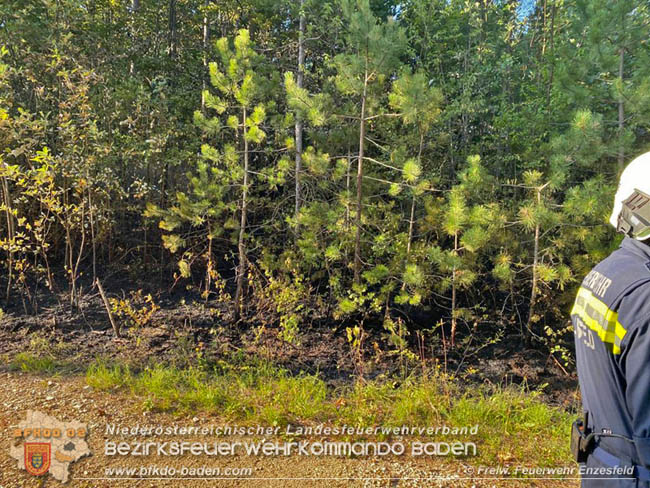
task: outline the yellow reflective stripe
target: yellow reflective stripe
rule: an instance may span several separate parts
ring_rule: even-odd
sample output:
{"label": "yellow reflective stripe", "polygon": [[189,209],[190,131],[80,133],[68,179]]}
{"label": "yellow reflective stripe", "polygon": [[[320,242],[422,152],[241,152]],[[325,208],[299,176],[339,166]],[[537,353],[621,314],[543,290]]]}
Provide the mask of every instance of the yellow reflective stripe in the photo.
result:
{"label": "yellow reflective stripe", "polygon": [[[617,331],[616,336],[614,344],[616,347],[620,347],[620,345],[624,336],[625,336],[625,332],[626,332],[618,322],[616,327]],[[622,337],[619,337],[619,329],[622,330]]]}
{"label": "yellow reflective stripe", "polygon": [[579,291],[573,308],[570,314],[579,316],[586,325],[597,334],[604,343],[612,345],[612,352],[619,355],[621,351],[620,345],[626,334],[626,329],[622,326],[618,320],[618,313],[608,308],[607,305],[597,298],[588,290],[581,287]]}

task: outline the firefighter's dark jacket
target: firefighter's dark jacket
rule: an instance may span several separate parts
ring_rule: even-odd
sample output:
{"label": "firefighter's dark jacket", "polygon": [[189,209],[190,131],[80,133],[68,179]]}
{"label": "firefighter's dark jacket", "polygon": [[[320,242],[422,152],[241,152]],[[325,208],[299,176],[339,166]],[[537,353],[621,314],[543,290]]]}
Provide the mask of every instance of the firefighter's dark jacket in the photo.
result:
{"label": "firefighter's dark jacket", "polygon": [[[621,465],[635,465],[650,468],[650,246],[642,242],[626,237],[619,248],[595,267],[585,278],[579,291],[571,315],[575,336],[577,368],[584,410],[588,412],[588,426],[593,432],[620,434],[630,439],[599,437],[597,443],[600,448],[620,460]],[[610,475],[608,480],[588,480],[583,476],[582,487],[650,487],[650,481],[642,479],[612,480]],[[592,454],[586,463],[587,467],[605,467],[602,457]]]}

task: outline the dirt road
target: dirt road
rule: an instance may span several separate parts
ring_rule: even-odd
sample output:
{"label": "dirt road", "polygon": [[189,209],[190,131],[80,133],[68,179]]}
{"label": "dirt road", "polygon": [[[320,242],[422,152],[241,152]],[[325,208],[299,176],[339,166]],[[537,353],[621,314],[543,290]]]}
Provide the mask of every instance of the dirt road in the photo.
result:
{"label": "dirt road", "polygon": [[[133,426],[222,426],[228,423],[217,417],[202,415],[177,417],[166,413],[144,413],[140,403],[127,393],[95,391],[86,385],[83,377],[43,377],[19,373],[0,373],[0,488],[62,486],[50,475],[36,477],[17,467],[17,462],[9,456],[10,443],[14,442],[12,427],[25,418],[27,410],[36,410],[64,421],[78,420],[87,424],[89,432],[86,439],[93,454],[69,465],[70,480],[65,485],[73,487],[232,487],[446,487],[520,487],[527,486],[570,487],[579,486],[577,481],[528,480],[524,481],[495,479],[493,475],[477,475],[477,467],[469,463],[453,462],[436,457],[419,458],[410,455],[375,457],[356,457],[280,455],[196,456],[188,455],[163,458],[159,456],[105,456],[105,442],[135,441],[139,439],[108,434],[106,425]],[[220,468],[219,476],[200,477],[177,474],[172,481],[161,474],[165,465],[177,469]],[[152,440],[174,440],[206,442],[206,438],[187,435],[181,438],[171,436]],[[136,470],[151,469],[151,474],[143,479]],[[232,443],[243,438],[229,436],[218,439]],[[134,473],[112,471],[122,469],[136,469]],[[244,440],[262,440],[262,437],[249,437]],[[281,436],[266,440],[284,441]]]}

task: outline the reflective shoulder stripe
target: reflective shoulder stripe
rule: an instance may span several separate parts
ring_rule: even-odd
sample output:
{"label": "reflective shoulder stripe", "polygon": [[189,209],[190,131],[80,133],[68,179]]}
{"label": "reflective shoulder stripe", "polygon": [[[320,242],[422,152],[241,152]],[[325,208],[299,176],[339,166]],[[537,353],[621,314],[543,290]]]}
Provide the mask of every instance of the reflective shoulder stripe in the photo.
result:
{"label": "reflective shoulder stripe", "polygon": [[581,287],[579,291],[573,308],[571,314],[576,315],[592,330],[597,333],[602,342],[609,346],[614,354],[621,354],[620,344],[627,332],[618,320],[618,313],[608,308],[606,304],[594,296],[589,290]]}

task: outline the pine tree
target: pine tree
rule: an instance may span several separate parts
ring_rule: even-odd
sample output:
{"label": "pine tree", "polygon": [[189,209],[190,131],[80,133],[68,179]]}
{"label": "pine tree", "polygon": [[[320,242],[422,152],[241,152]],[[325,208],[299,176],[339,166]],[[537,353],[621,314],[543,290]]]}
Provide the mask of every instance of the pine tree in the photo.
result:
{"label": "pine tree", "polygon": [[480,253],[489,254],[495,244],[494,237],[501,231],[504,224],[504,213],[496,203],[483,203],[493,190],[493,179],[485,170],[478,155],[468,157],[468,165],[460,174],[458,183],[451,188],[444,204],[442,216],[442,231],[451,238],[450,249],[432,246],[429,252],[431,260],[443,274],[439,286],[441,293],[450,290],[450,306],[451,318],[450,345],[454,347],[458,323],[460,318],[471,319],[471,309],[459,306],[459,291],[468,289],[475,284],[481,271],[477,258]]}
{"label": "pine tree", "polygon": [[[222,65],[221,70],[216,62],[210,63],[210,77],[212,85],[219,91],[220,95],[205,94],[206,106],[213,109],[220,115],[230,111],[225,126],[233,131],[237,140],[241,141],[240,148],[243,158],[243,166],[239,165],[238,157],[233,156],[237,151],[233,145],[226,144],[224,151],[225,173],[232,183],[240,186],[241,192],[239,210],[240,216],[237,243],[239,258],[236,280],[235,307],[234,316],[236,320],[240,317],[247,269],[246,232],[249,199],[251,144],[261,143],[267,134],[260,127],[266,116],[265,106],[261,103],[254,105],[260,94],[260,80],[255,68],[259,63],[258,56],[253,49],[248,30],[242,28],[234,40],[234,49],[230,48],[227,38],[221,38],[217,43]],[[195,118],[209,131],[222,121],[217,118],[206,120],[200,112],[195,112]],[[214,148],[204,145],[202,151],[204,155],[212,152]]]}
{"label": "pine tree", "polygon": [[[295,138],[294,142],[296,155],[295,156],[295,208],[294,217],[297,218],[302,202],[301,181],[303,169],[303,147],[305,122],[311,123],[315,127],[321,126],[326,122],[325,105],[326,98],[323,94],[311,95],[303,85],[304,52],[300,57],[297,80],[292,72],[285,72],[285,85],[287,104],[294,112],[296,121],[295,126]],[[304,27],[304,15],[301,13],[300,25]]]}
{"label": "pine tree", "polygon": [[424,73],[420,72],[415,74],[405,74],[393,83],[393,90],[389,97],[390,105],[401,114],[402,120],[407,127],[414,126],[417,130],[417,154],[416,159],[407,161],[403,169],[403,176],[406,183],[410,185],[411,200],[406,255],[407,263],[410,257],[414,233],[416,199],[426,188],[426,183],[418,184],[423,168],[423,151],[426,138],[433,125],[438,119],[441,113],[441,106],[443,97],[440,89],[431,86]]}
{"label": "pine tree", "polygon": [[334,81],[340,93],[349,97],[355,102],[358,112],[352,116],[358,120],[359,128],[359,138],[357,159],[354,270],[354,283],[360,283],[362,262],[361,252],[363,189],[365,153],[368,121],[381,115],[381,107],[379,103],[383,94],[383,86],[388,76],[394,72],[400,63],[400,55],[404,52],[406,44],[405,33],[391,17],[385,22],[378,22],[370,7],[368,0],[341,0],[342,20],[347,27],[345,39],[346,51],[333,59],[333,66],[336,71]]}
{"label": "pine tree", "polygon": [[[208,290],[213,268],[212,245],[213,239],[221,234],[223,228],[235,230],[238,255],[234,316],[236,321],[240,317],[247,269],[247,224],[252,182],[251,163],[252,145],[261,143],[266,135],[262,127],[266,114],[265,104],[258,101],[262,96],[259,70],[260,58],[254,51],[247,29],[242,29],[235,38],[232,48],[227,38],[220,38],[216,45],[220,56],[220,63],[214,62],[209,63],[211,85],[219,92],[214,94],[207,90],[203,94],[206,108],[216,111],[217,117],[206,117],[198,109],[195,113],[195,121],[209,136],[226,136],[222,149],[204,143],[201,148],[201,156],[194,175],[188,175],[191,191],[177,193],[176,205],[165,211],[149,205],[148,216],[164,217],[160,226],[167,231],[174,231],[184,222],[205,228],[207,244],[207,263],[206,290]],[[181,248],[185,243],[182,236],[174,234],[163,237],[166,247],[173,252]],[[189,277],[191,255],[187,255],[178,263],[182,277]],[[227,137],[229,132],[234,138]],[[235,219],[236,212],[240,218]]]}

